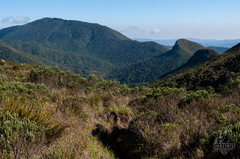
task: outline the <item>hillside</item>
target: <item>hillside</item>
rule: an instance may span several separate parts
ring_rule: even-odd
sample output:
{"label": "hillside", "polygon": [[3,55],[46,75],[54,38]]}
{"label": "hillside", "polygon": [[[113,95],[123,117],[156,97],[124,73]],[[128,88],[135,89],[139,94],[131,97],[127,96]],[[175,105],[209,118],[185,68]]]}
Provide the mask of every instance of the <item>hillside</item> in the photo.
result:
{"label": "hillside", "polygon": [[156,85],[165,86],[170,86],[170,85],[178,87],[187,87],[187,89],[212,89],[219,92],[224,91],[226,91],[226,87],[223,85],[228,82],[231,84],[231,81],[236,78],[240,75],[239,72],[240,67],[239,63],[240,57],[240,44],[238,44],[226,52],[215,58],[193,69],[191,69],[185,72],[168,79],[165,81],[161,82]]}
{"label": "hillside", "polygon": [[139,83],[147,82],[164,74],[171,71],[185,63],[196,51],[200,49],[206,48],[196,43],[183,39],[179,39],[175,44],[173,48],[169,51],[164,54],[144,60],[135,64],[130,65],[113,71],[108,74],[107,79],[116,79],[122,83],[122,84]]}
{"label": "hillside", "polygon": [[225,52],[231,48],[223,47],[209,46],[206,48],[211,49],[212,49],[216,51],[220,54],[224,53]]}
{"label": "hillside", "polygon": [[8,46],[0,44],[0,58],[9,61],[13,61],[17,63],[27,63],[32,64],[37,63],[41,65],[45,64],[50,65],[57,65],[51,61],[48,60],[43,58],[38,57],[34,55],[30,55],[27,53],[20,51]]}
{"label": "hillside", "polygon": [[78,55],[74,53],[70,54],[68,54],[65,52],[60,50],[44,47],[34,44],[32,44],[28,42],[24,42],[8,40],[0,40],[0,44],[3,44],[9,46],[26,53],[31,54],[37,57],[47,59],[53,63],[54,63],[54,65],[40,62],[36,59],[35,61],[42,65],[44,64],[46,65],[50,65],[54,66],[57,65],[63,70],[69,70],[73,72],[81,74],[83,76],[87,76],[85,75],[92,74],[101,75],[109,71],[114,65],[110,63],[110,62],[106,60],[102,60],[95,57],[91,57],[87,55]]}
{"label": "hillside", "polygon": [[[33,65],[27,64],[21,65],[10,62],[0,62],[0,122],[1,126],[0,133],[1,139],[0,158],[41,158],[45,159],[54,158],[103,158],[110,159],[117,158],[121,159],[140,158],[222,158],[222,154],[213,148],[213,144],[216,138],[227,127],[227,133],[230,133],[236,144],[236,148],[223,157],[232,158],[240,155],[239,106],[239,78],[233,78],[231,82],[221,84],[228,89],[228,93],[215,93],[211,90],[196,90],[187,91],[186,88],[154,87],[129,88],[125,85],[121,85],[116,81],[106,81],[101,78],[92,75],[85,78],[67,71],[62,71],[57,67]],[[240,51],[240,46],[232,49],[228,55],[216,57],[212,62],[222,62],[226,64],[231,53],[232,64],[231,68],[238,68],[238,63],[234,62]]]}
{"label": "hillside", "polygon": [[22,26],[16,26],[0,30],[0,39],[5,40],[0,42],[14,48],[40,57],[47,58],[53,62],[68,68],[74,72],[79,73],[83,76],[86,76],[90,74],[102,75],[117,67],[119,68],[132,63],[138,62],[147,58],[160,55],[168,51],[169,49],[154,42],[143,42],[143,43],[131,40],[118,32],[107,27],[96,24],[88,23],[79,21],[65,20],[54,18],[45,18],[27,24]]}
{"label": "hillside", "polygon": [[189,69],[193,68],[202,64],[218,56],[219,54],[218,52],[212,49],[201,49],[194,53],[194,54],[186,63],[174,70],[159,77],[149,82],[150,84],[153,83],[157,83],[161,81],[169,78],[176,75],[181,73]]}

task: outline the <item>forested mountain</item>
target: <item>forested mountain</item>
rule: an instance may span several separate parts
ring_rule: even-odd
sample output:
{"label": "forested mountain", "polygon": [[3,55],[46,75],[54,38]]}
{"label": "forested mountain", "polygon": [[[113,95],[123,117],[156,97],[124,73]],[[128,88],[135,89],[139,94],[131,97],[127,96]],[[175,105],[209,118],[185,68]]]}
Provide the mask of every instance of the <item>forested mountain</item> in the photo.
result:
{"label": "forested mountain", "polygon": [[5,60],[14,62],[19,63],[29,63],[34,64],[36,61],[41,65],[45,64],[50,65],[56,65],[53,62],[43,58],[35,56],[36,55],[30,55],[27,53],[20,51],[8,46],[1,44],[0,45],[0,58]]}
{"label": "forested mountain", "polygon": [[102,25],[76,21],[71,21],[54,18],[45,18],[27,24],[22,26],[16,26],[0,30],[0,39],[4,40],[1,43],[36,56],[46,58],[61,66],[66,67],[75,73],[79,73],[83,76],[91,74],[102,75],[116,67],[120,67],[146,59],[151,57],[160,55],[168,51],[169,49],[154,42],[143,42],[143,43],[131,40],[118,32],[111,29],[105,26],[100,26]]}
{"label": "forested mountain", "polygon": [[202,64],[218,56],[219,54],[218,52],[212,49],[201,49],[194,53],[194,54],[186,63],[174,70],[159,77],[149,82],[152,83],[156,83],[163,80],[167,79],[173,76],[181,73],[189,69],[193,68]]}
{"label": "forested mountain", "polygon": [[170,86],[183,87],[187,87],[187,89],[203,89],[221,91],[225,90],[225,86],[223,85],[229,82],[230,85],[232,80],[238,78],[240,74],[239,72],[240,68],[240,42],[239,44],[230,49],[226,52],[215,58],[205,63],[204,64],[184,72],[168,79],[157,84],[157,85],[162,86]]}
{"label": "forested mountain", "polygon": [[164,54],[144,60],[135,64],[130,65],[123,68],[118,69],[111,72],[109,74],[106,79],[116,79],[122,83],[127,83],[125,84],[134,83],[140,83],[147,82],[164,74],[170,71],[171,71],[185,63],[197,50],[202,49],[206,49],[203,46],[193,42],[184,39],[181,39],[177,40],[173,48],[169,51]]}

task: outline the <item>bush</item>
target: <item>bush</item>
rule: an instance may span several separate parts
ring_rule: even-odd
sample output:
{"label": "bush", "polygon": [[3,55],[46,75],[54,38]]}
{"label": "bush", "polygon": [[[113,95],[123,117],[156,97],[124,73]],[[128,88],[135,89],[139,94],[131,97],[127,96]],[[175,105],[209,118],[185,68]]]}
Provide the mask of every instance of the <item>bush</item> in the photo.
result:
{"label": "bush", "polygon": [[185,95],[187,96],[182,97],[178,104],[179,107],[181,108],[186,105],[189,104],[194,100],[198,101],[202,101],[206,98],[209,98],[210,97],[209,93],[205,90],[200,90],[195,92]]}
{"label": "bush", "polygon": [[44,131],[44,127],[42,126],[38,126],[34,121],[30,121],[29,119],[24,118],[20,121],[18,114],[15,114],[11,115],[11,113],[7,111],[0,110],[0,154],[1,158],[20,158],[24,157],[25,158],[29,158],[34,154],[38,152],[34,147],[43,144],[45,137]]}
{"label": "bush", "polygon": [[43,105],[42,107],[35,102],[30,102],[21,97],[21,96],[16,99],[13,97],[7,97],[7,95],[6,95],[2,97],[0,110],[1,109],[5,111],[9,111],[12,115],[14,114],[18,114],[20,118],[24,119],[25,118],[36,123],[39,126],[43,126],[46,128],[44,129],[47,139],[51,140],[60,135],[61,133],[66,127],[63,123],[63,121],[59,121],[55,118],[53,117],[53,113],[54,112],[49,109],[45,109]]}

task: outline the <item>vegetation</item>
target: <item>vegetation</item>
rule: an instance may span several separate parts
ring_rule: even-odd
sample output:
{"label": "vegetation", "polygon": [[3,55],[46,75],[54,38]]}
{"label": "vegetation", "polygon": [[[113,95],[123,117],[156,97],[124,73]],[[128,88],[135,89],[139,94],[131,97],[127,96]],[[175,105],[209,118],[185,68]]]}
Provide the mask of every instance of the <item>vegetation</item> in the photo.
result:
{"label": "vegetation", "polygon": [[[92,158],[192,158],[237,158],[240,154],[239,136],[240,104],[240,81],[239,69],[240,43],[223,54],[201,65],[153,85],[131,88],[126,85],[122,85],[117,81],[106,81],[100,76],[90,75],[86,78],[68,71],[64,71],[57,67],[34,64],[18,64],[14,62],[9,62],[0,61],[0,158],[7,158]],[[233,137],[237,147],[224,156],[213,148],[213,143],[222,131]],[[180,55],[187,58],[193,50],[198,49],[200,45],[195,45],[184,40],[179,40],[173,50],[184,50]],[[7,31],[18,31],[19,27],[14,27]],[[178,55],[177,52],[168,52],[167,55]],[[121,38],[119,34],[111,34],[116,37]],[[3,45],[4,49],[13,49]],[[48,21],[48,18],[40,22]]]}
{"label": "vegetation", "polygon": [[220,54],[224,53],[225,52],[231,48],[225,47],[221,47],[211,46],[206,47],[209,49],[212,49],[216,51]]}
{"label": "vegetation", "polygon": [[217,57],[195,68],[168,79],[165,81],[161,82],[156,85],[163,86],[168,86],[185,87],[188,89],[195,89],[193,90],[201,89],[210,90],[208,91],[215,92],[213,91],[224,93],[232,93],[228,91],[232,89],[229,88],[238,87],[239,75],[239,59],[240,55],[239,48],[239,44],[238,44],[220,56]]}
{"label": "vegetation", "polygon": [[219,54],[215,51],[211,49],[203,49],[199,50],[184,64],[176,69],[161,76],[149,82],[150,84],[155,83],[157,83],[161,81],[169,78],[175,75],[182,73],[187,70],[193,68],[202,64],[218,56]]}
{"label": "vegetation", "polygon": [[[0,154],[2,158],[108,158],[221,158],[222,154],[213,149],[213,143],[221,130],[226,130],[232,136],[236,143],[236,148],[223,157],[231,158],[240,155],[239,142],[239,121],[240,117],[239,96],[238,77],[226,81],[221,87],[226,89],[218,89],[206,87],[200,87],[205,89],[191,88],[189,83],[184,87],[174,87],[174,83],[169,87],[163,87],[158,85],[138,87],[129,89],[126,85],[122,85],[116,81],[105,81],[99,76],[91,75],[85,78],[67,71],[61,71],[58,67],[33,65],[27,64],[21,65],[10,62],[1,62],[0,69],[0,79],[1,105],[0,109],[1,137]],[[240,46],[236,46],[228,52],[217,57],[206,64],[196,67],[190,71],[197,71],[201,67],[214,67],[221,62],[222,70],[237,68],[236,61],[231,65],[227,62],[237,60]],[[178,78],[178,75],[170,79]]]}
{"label": "vegetation", "polygon": [[116,79],[122,83],[120,84],[142,83],[148,82],[149,81],[171,71],[185,63],[196,51],[200,49],[204,49],[204,47],[196,43],[187,40],[181,39],[176,42],[176,43],[172,49],[166,53],[158,56],[147,59],[131,65],[115,70],[114,70],[108,74],[107,79]]}
{"label": "vegetation", "polygon": [[[140,42],[134,41],[107,27],[96,24],[87,23],[78,21],[70,21],[54,18],[44,18],[22,26],[17,26],[0,30],[0,43],[21,51],[38,57],[33,62],[29,61],[28,63],[34,64],[36,62],[42,65],[44,64],[53,66],[58,65],[63,70],[71,70],[72,72],[80,74],[85,77],[91,74],[99,75],[103,76],[113,69],[125,66],[151,57],[160,55],[168,51],[169,49],[161,45],[154,42]],[[6,59],[12,61],[16,61],[13,57]],[[26,63],[25,61],[17,60],[16,62]],[[48,59],[51,63],[47,63]]]}

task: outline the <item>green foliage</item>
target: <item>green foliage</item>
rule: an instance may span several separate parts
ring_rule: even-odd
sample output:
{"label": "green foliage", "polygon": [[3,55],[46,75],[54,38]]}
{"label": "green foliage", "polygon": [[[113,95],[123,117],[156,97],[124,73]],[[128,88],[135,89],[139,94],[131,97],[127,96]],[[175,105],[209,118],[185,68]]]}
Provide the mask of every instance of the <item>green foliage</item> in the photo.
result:
{"label": "green foliage", "polygon": [[[161,76],[149,82],[150,84],[157,83],[160,81],[166,80],[167,79],[173,76],[177,75],[186,71],[190,69],[200,65],[218,56],[220,54],[215,51],[211,49],[201,49],[194,53],[194,54],[186,63],[176,69]],[[171,87],[175,87],[176,83],[174,82],[170,82],[167,84]],[[191,74],[187,74],[190,75],[190,79],[192,74],[192,78],[195,75],[191,73]],[[185,86],[184,84],[183,86]]]}
{"label": "green foliage", "polygon": [[187,105],[188,104],[190,104],[193,100],[200,101],[205,101],[203,100],[210,97],[209,93],[205,90],[198,90],[200,91],[193,92],[189,94],[185,95],[187,96],[182,97],[178,104],[178,106],[182,108],[183,107]]}
{"label": "green foliage", "polygon": [[163,125],[162,126],[165,131],[171,131],[176,130],[180,128],[180,125],[178,124],[173,124],[167,123]]}
{"label": "green foliage", "polygon": [[212,88],[213,89],[217,92],[221,92],[223,94],[227,94],[231,93],[231,89],[237,88],[235,87],[239,85],[238,76],[240,75],[239,72],[240,64],[239,66],[240,53],[239,49],[240,45],[238,44],[224,53],[210,61],[203,64],[195,68],[175,76],[165,81],[159,83],[158,86],[169,86],[169,83],[175,83],[176,87],[180,87],[184,86],[191,90],[195,90],[199,88],[207,90],[208,88]]}
{"label": "green foliage", "polygon": [[13,114],[13,115],[7,111],[0,110],[0,157],[3,158],[30,158],[35,153],[39,153],[33,149],[36,146],[38,146],[44,142],[45,135],[44,132],[44,127],[42,126],[38,126],[35,122],[28,120],[30,119],[23,118],[21,121],[17,114]]}
{"label": "green foliage", "polygon": [[122,106],[120,109],[120,113],[124,115],[128,115],[127,116],[129,115],[129,111],[126,107]]}
{"label": "green foliage", "polygon": [[[0,40],[0,53],[1,58],[6,60],[9,61],[14,61],[19,64],[22,63],[27,63],[34,64],[36,61],[41,64],[54,65],[55,65],[54,62],[48,60],[38,56],[29,54],[25,52],[17,50],[9,46],[1,44],[2,43]],[[11,68],[14,70],[20,70],[21,68],[21,66],[16,64]]]}
{"label": "green foliage", "polygon": [[109,79],[117,79],[122,84],[140,83],[144,83],[154,79],[166,73],[171,71],[180,66],[188,60],[196,51],[200,49],[204,49],[204,47],[196,43],[182,39],[181,39],[176,42],[176,43],[172,50],[171,50],[166,53],[159,56],[154,57],[129,65],[125,67],[114,70],[108,74],[106,78]]}
{"label": "green foliage", "polygon": [[218,116],[217,121],[219,123],[224,123],[228,121],[229,121],[223,114],[219,114],[219,118]]}
{"label": "green foliage", "polygon": [[7,58],[8,52],[4,53],[1,57],[8,60],[25,63],[29,63],[33,64],[35,61],[44,66],[44,64],[54,66],[57,64],[62,70],[70,70],[75,73],[79,73],[83,76],[87,76],[91,74],[101,75],[103,76],[111,70],[117,67],[122,67],[151,57],[160,55],[168,51],[168,48],[154,42],[142,42],[134,41],[107,27],[96,24],[85,23],[78,21],[67,21],[60,19],[55,19],[45,18],[28,24],[25,26],[15,27],[14,32],[9,28],[0,31],[1,44],[7,45],[17,50],[19,53]]}
{"label": "green foliage", "polygon": [[63,121],[59,122],[58,120],[52,117],[53,112],[50,110],[44,110],[44,107],[39,106],[36,102],[28,102],[30,101],[20,97],[19,97],[16,99],[13,97],[2,96],[1,105],[1,109],[5,110],[3,111],[8,111],[12,114],[18,114],[20,118],[25,118],[30,120],[36,122],[37,125],[46,127],[44,129],[47,138],[50,139],[51,137],[60,135],[63,130],[64,130],[66,126],[63,123]]}

